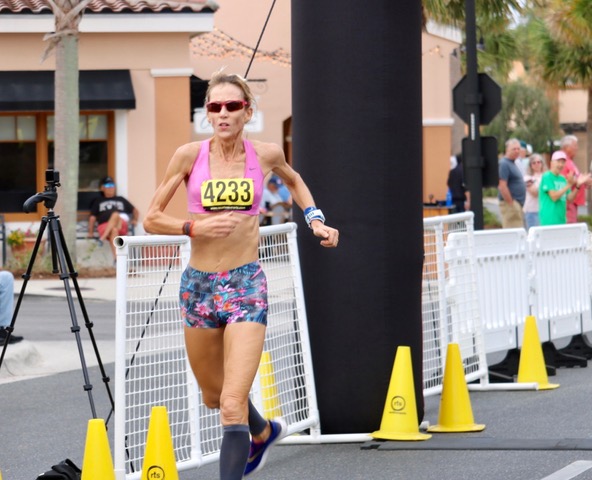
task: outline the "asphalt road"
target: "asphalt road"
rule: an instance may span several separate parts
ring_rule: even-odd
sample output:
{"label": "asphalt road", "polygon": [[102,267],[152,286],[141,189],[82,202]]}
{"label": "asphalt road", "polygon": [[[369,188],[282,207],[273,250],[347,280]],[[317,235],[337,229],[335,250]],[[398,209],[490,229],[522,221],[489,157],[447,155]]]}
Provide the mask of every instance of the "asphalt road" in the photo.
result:
{"label": "asphalt road", "polygon": [[[373,442],[349,444],[289,445],[274,448],[264,471],[252,477],[261,480],[307,479],[348,480],[394,480],[398,479],[491,480],[507,479],[520,480],[592,480],[592,371],[587,368],[561,369],[551,380],[561,384],[559,389],[547,391],[519,391],[471,392],[470,396],[475,422],[487,424],[485,431],[476,433],[437,434],[425,442]],[[3,480],[33,480],[53,464],[67,458],[82,466],[87,426],[91,413],[89,397],[83,390],[83,377],[79,362],[73,361],[70,371],[37,378],[0,384],[0,468]],[[61,342],[62,350],[76,350],[67,303],[63,299],[29,296],[24,301],[14,331],[32,342]],[[95,336],[103,342],[113,339],[114,301],[86,301]],[[100,417],[105,417],[111,409],[97,367],[90,367],[89,372],[93,386],[92,397]],[[179,480],[217,480],[217,463],[179,474]],[[437,424],[440,397],[428,397],[426,401],[426,421]],[[113,363],[106,363],[107,373],[112,376]]]}

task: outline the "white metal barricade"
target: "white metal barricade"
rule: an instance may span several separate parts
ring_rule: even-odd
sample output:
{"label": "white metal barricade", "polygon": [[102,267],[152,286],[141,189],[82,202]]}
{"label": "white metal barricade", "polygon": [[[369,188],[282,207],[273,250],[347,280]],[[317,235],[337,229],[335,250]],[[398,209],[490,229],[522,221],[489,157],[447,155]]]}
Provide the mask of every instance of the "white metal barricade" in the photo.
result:
{"label": "white metal barricade", "polygon": [[[422,288],[423,346],[423,395],[430,395],[440,393],[442,388],[447,347],[449,343],[459,343],[467,381],[487,378],[487,367],[483,343],[483,335],[478,306],[473,249],[473,212],[462,213],[428,218],[424,219],[424,262]],[[447,248],[455,243],[454,239],[458,234],[466,240],[462,248]]]}
{"label": "white metal barricade", "polygon": [[[185,470],[218,460],[222,434],[218,411],[205,408],[187,360],[184,347],[183,328],[178,303],[180,278],[189,258],[189,240],[187,236],[144,236],[122,237],[117,238],[117,269],[114,464],[117,480],[128,480],[140,478],[146,438],[152,406],[165,405],[167,409],[178,469]],[[296,223],[262,227],[259,251],[261,264],[268,278],[268,325],[261,365],[252,390],[253,401],[267,417],[281,415],[288,422],[288,434],[309,430],[309,435],[301,435],[313,439],[320,437],[318,412],[296,241]]]}
{"label": "white metal barricade", "polygon": [[[470,229],[451,229],[449,225],[455,225],[455,215],[424,219],[426,254],[422,300],[423,304],[424,348],[424,388],[425,395],[437,390],[440,378],[432,374],[435,368],[441,368],[438,357],[432,352],[441,351],[448,342],[462,343],[462,335],[472,329],[476,338],[483,337],[487,358],[479,364],[487,367],[487,359],[501,360],[508,350],[522,347],[524,320],[531,314],[536,316],[541,342],[551,341],[560,349],[574,336],[591,331],[589,235],[585,224],[532,228],[528,237],[524,229],[500,229],[474,232]],[[478,310],[477,316],[469,306],[474,295],[473,288],[466,280],[472,278],[476,281]],[[511,384],[499,385],[486,388],[519,388]],[[471,379],[469,372],[465,369],[467,380]]]}
{"label": "white metal barricade", "polygon": [[529,257],[527,248],[526,233],[525,229],[503,229],[499,230],[484,230],[475,232],[475,249],[480,310],[484,331],[486,353],[502,352],[519,347],[518,326],[524,323],[526,316],[530,314],[529,303]]}
{"label": "white metal barricade", "polygon": [[588,244],[589,237],[587,224],[575,224],[541,227],[534,227],[529,230],[528,241],[532,267],[530,278],[533,293],[532,314],[536,317],[541,341],[557,341],[592,330],[590,307]]}

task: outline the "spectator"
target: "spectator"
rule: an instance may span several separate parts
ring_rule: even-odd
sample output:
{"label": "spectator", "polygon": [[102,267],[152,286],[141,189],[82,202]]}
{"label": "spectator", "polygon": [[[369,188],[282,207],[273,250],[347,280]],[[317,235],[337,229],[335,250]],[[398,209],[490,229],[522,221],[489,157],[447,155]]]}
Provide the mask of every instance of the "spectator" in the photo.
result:
{"label": "spectator", "polygon": [[275,204],[284,202],[283,198],[279,192],[279,188],[281,180],[273,176],[268,182],[263,191],[262,197],[260,205],[260,209],[261,213],[265,213]]}
{"label": "spectator", "polygon": [[529,157],[532,153],[532,147],[522,140],[520,140],[520,152],[519,156],[516,160],[516,164],[521,171],[524,176],[526,174],[529,162]]}
{"label": "spectator", "polygon": [[101,182],[101,190],[102,196],[94,200],[90,209],[89,227],[88,236],[93,238],[95,223],[98,223],[99,240],[102,241],[108,240],[114,260],[116,259],[116,252],[113,240],[118,236],[127,234],[129,229],[130,224],[136,226],[139,214],[137,209],[124,197],[116,195],[115,183],[111,177],[105,177]]}
{"label": "spectator", "polygon": [[542,156],[536,153],[530,156],[526,173],[524,177],[526,188],[526,196],[523,209],[525,217],[526,228],[529,229],[540,224],[539,217],[539,189],[540,183],[543,173],[546,169]]}
{"label": "spectator", "polygon": [[448,177],[447,184],[451,194],[453,204],[457,213],[463,212],[470,209],[470,194],[464,183],[464,177],[462,161],[462,154],[459,153],[451,157],[451,169]]}
{"label": "spectator", "polygon": [[266,185],[263,191],[259,210],[260,212],[260,225],[269,225],[279,223],[284,223],[287,213],[286,207],[282,206],[280,209],[282,213],[282,218],[277,218],[273,207],[278,204],[291,205],[285,202],[280,192],[280,189],[283,183],[278,177],[272,176]]}
{"label": "spectator", "polygon": [[[0,346],[4,346],[8,337],[8,332],[7,327],[9,327],[12,319],[14,299],[14,279],[12,273],[0,270]],[[14,344],[23,340],[23,337],[12,334],[7,344]]]}
{"label": "spectator", "polygon": [[[571,182],[572,178],[578,178],[580,172],[574,160],[578,150],[578,140],[576,136],[572,135],[565,135],[560,142],[560,149],[566,154],[566,162],[561,174],[571,183],[575,185],[575,182]],[[589,184],[583,184],[582,187],[576,194],[573,201],[567,203],[567,223],[576,223],[578,207],[586,204],[586,189]]]}
{"label": "spectator", "polygon": [[569,182],[561,173],[566,164],[567,154],[560,150],[553,153],[550,166],[550,170],[545,172],[542,176],[539,193],[539,212],[541,225],[554,225],[567,223],[567,203],[572,201],[576,196],[578,191],[586,182],[590,180],[590,174],[580,175],[576,180],[572,174]]}
{"label": "spectator", "polygon": [[499,172],[498,197],[503,228],[524,228],[524,216],[523,207],[526,195],[526,188],[523,176],[515,162],[520,153],[520,141],[514,137],[506,141],[506,149],[505,156],[499,161]]}
{"label": "spectator", "polygon": [[278,193],[282,199],[283,202],[289,204],[287,205],[292,205],[292,200],[291,195],[289,190],[279,177],[273,176],[272,179],[276,179],[278,188]]}

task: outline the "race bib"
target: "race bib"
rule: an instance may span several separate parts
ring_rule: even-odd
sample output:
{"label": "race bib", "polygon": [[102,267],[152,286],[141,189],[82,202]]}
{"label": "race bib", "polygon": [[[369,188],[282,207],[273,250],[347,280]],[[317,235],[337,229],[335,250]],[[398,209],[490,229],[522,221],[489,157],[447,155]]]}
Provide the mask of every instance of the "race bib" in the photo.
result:
{"label": "race bib", "polygon": [[207,211],[228,210],[250,210],[253,204],[254,194],[254,186],[253,179],[249,178],[243,178],[239,179],[213,179],[204,181],[201,186],[201,199],[203,208]]}

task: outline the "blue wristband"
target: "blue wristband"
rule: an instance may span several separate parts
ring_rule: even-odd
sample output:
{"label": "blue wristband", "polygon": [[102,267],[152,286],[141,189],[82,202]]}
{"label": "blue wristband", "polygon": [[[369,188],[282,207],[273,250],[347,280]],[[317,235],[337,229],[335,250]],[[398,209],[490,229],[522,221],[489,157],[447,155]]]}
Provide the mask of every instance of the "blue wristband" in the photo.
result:
{"label": "blue wristband", "polygon": [[[318,220],[322,222],[323,223],[325,223],[325,218],[321,210],[315,208],[307,212],[305,215],[305,219],[307,224],[311,229],[311,222],[314,220]],[[310,209],[305,209],[308,210]]]}
{"label": "blue wristband", "polygon": [[310,206],[305,209],[304,212],[303,211],[305,217],[311,212],[317,209],[316,206]]}

